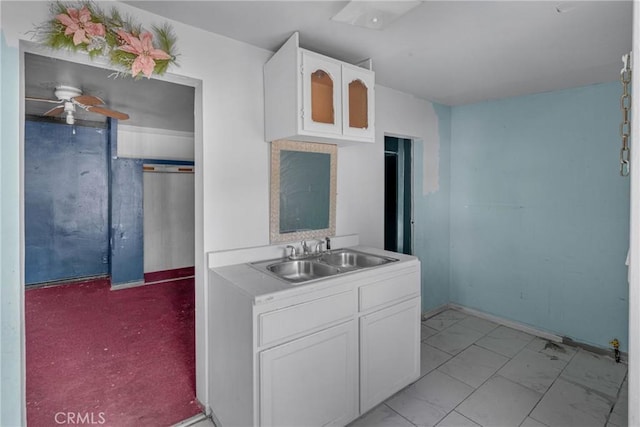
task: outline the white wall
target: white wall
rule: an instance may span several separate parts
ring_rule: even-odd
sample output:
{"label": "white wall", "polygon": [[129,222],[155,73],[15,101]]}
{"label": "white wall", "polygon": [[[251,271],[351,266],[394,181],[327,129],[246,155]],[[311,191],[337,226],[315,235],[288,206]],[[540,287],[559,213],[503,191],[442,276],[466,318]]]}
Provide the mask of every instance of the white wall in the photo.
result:
{"label": "white wall", "polygon": [[144,258],[144,272],[147,273],[194,266],[195,228],[194,220],[195,216],[194,207],[194,174],[185,172],[145,172],[143,174]]}
{"label": "white wall", "polygon": [[162,159],[194,161],[194,133],[142,127],[118,124],[117,131],[117,157],[152,159]]}
{"label": "white wall", "polygon": [[[265,245],[269,243],[269,145],[263,140],[264,122],[262,66],[272,53],[252,46],[159,17],[119,2],[106,2],[100,5],[105,8],[116,6],[122,14],[129,15],[145,27],[169,21],[173,25],[177,38],[180,67],[170,68],[171,72],[202,81],[200,94],[196,89],[195,161],[196,165],[196,240],[196,271],[196,320],[199,326],[204,324],[206,292],[204,269],[205,254],[210,251]],[[377,143],[339,149],[337,220],[337,234],[360,234],[362,244],[381,247],[383,243],[383,134],[387,132],[421,138],[426,142],[432,141],[429,124],[433,122],[429,112],[430,103],[377,86]],[[0,3],[2,15],[2,30],[8,45],[15,48],[20,40],[30,40],[33,24],[48,20],[49,2],[10,2],[4,1]],[[197,328],[197,377],[207,375],[203,357],[206,329]],[[206,401],[205,380],[197,383],[199,399]],[[2,124],[10,127],[18,136],[20,123],[8,123],[3,120]],[[19,147],[19,138],[1,142]],[[19,186],[16,175],[7,178],[16,181],[14,186]],[[14,317],[15,327],[19,327],[20,319]],[[198,118],[200,111],[199,99],[201,102],[202,121]],[[18,254],[22,247],[14,247]],[[6,59],[3,51],[3,69]]]}
{"label": "white wall", "polygon": [[357,146],[340,147],[338,154],[338,185],[336,231],[337,235],[350,234],[359,234],[361,244],[374,247],[383,248],[384,244],[384,135],[408,137],[424,145],[424,158],[414,160],[424,164],[424,170],[429,172],[425,177],[425,188],[436,192],[438,188],[439,160],[438,156],[439,148],[438,118],[431,103],[411,95],[381,86],[376,84],[375,91],[376,143]]}

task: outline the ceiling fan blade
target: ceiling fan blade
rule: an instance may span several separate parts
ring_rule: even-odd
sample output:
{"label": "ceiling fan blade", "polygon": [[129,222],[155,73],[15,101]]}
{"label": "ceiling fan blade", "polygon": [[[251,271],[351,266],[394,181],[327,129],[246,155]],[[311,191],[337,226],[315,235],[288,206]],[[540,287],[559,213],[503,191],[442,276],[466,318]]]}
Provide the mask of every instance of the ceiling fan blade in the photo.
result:
{"label": "ceiling fan blade", "polygon": [[85,109],[88,111],[101,114],[106,116],[108,117],[115,118],[121,120],[127,120],[129,117],[129,115],[121,112],[100,107],[93,106],[89,106]]}
{"label": "ceiling fan blade", "polygon": [[74,102],[75,102],[88,106],[93,106],[104,105],[104,101],[100,98],[95,96],[87,95],[80,95],[72,98]]}
{"label": "ceiling fan blade", "polygon": [[58,104],[64,102],[63,100],[55,100],[39,98],[29,97],[25,97],[25,100],[30,101],[46,102],[50,103],[54,103]]}
{"label": "ceiling fan blade", "polygon": [[59,106],[51,109],[44,113],[43,116],[53,117],[56,116],[60,115],[63,111],[64,113],[64,106]]}

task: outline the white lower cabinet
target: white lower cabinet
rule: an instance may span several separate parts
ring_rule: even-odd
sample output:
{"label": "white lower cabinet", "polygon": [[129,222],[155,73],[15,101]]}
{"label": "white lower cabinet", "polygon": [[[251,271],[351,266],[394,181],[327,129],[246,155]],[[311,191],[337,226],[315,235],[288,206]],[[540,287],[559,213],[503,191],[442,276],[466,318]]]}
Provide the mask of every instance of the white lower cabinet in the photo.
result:
{"label": "white lower cabinet", "polygon": [[[230,278],[229,269],[210,270],[208,339],[212,354],[208,361],[211,411],[216,425],[223,427],[275,426],[284,427],[344,426],[406,386],[419,378],[420,344],[420,264],[414,257],[384,266],[295,287],[286,292],[261,295],[258,299],[236,285]],[[260,280],[259,271],[249,267],[238,267],[234,274],[241,281],[249,277]]]}
{"label": "white lower cabinet", "polygon": [[360,413],[366,412],[419,377],[420,369],[420,320],[421,309],[420,298],[416,297],[408,301],[360,317]]}
{"label": "white lower cabinet", "polygon": [[351,321],[261,352],[259,357],[260,369],[260,426],[343,426],[358,415],[357,367],[358,363],[356,320]]}

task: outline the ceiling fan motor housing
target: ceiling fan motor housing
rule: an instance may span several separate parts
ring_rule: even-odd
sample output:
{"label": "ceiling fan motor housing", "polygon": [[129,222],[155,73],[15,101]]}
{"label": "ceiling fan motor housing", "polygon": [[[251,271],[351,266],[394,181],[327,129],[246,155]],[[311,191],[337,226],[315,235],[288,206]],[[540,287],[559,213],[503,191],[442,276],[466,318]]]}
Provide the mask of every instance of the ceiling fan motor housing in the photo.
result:
{"label": "ceiling fan motor housing", "polygon": [[55,92],[54,91],[56,97],[61,100],[69,101],[73,98],[82,94],[81,90],[75,87],[63,85],[59,85],[61,86],[56,87]]}

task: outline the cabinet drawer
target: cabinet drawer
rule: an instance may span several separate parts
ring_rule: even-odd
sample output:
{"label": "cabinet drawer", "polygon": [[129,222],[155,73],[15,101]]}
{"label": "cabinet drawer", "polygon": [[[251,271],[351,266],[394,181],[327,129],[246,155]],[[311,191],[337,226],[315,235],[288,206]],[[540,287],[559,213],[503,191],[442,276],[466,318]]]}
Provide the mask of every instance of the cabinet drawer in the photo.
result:
{"label": "cabinet drawer", "polygon": [[373,308],[380,307],[393,302],[400,301],[409,297],[419,295],[420,293],[420,275],[419,269],[408,272],[405,274],[383,280],[370,284],[359,287],[359,311],[363,312]]}
{"label": "cabinet drawer", "polygon": [[327,325],[347,319],[355,314],[354,299],[353,291],[348,291],[314,300],[306,303],[299,304],[259,315],[258,319],[259,335],[259,345],[264,346],[311,332]]}

